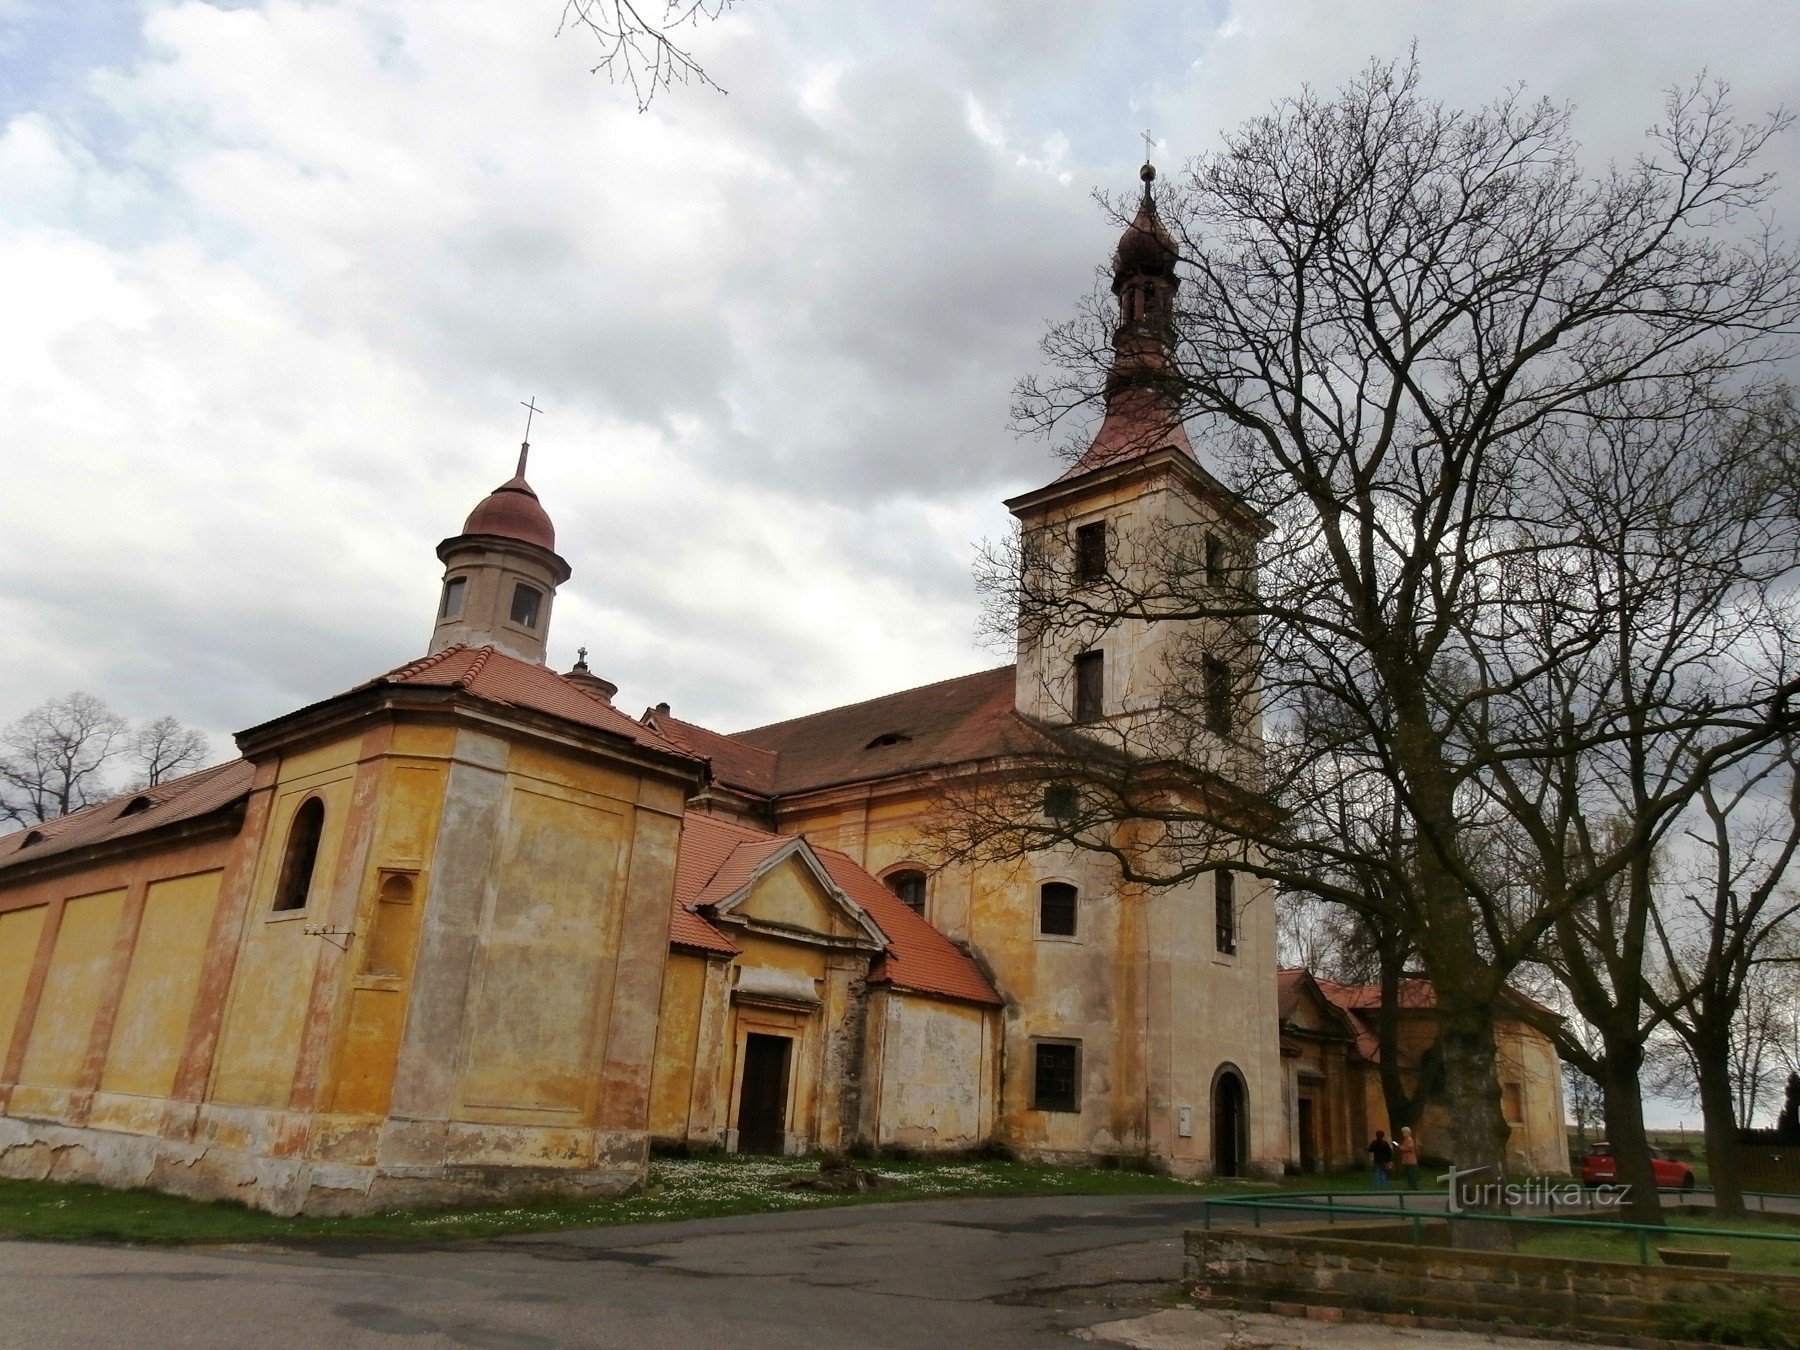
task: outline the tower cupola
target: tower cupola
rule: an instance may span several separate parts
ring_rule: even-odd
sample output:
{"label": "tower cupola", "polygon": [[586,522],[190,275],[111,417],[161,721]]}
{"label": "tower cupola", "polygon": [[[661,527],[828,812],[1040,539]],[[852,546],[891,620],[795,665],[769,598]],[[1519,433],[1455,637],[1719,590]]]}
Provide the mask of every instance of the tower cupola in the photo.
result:
{"label": "tower cupola", "polygon": [[461,533],[443,541],[436,552],[445,567],[439,607],[429,649],[433,653],[458,643],[490,647],[523,660],[544,664],[552,606],[557,588],[570,577],[571,568],[555,551],[555,527],[526,478],[529,442],[522,444],[516,474],[484,498],[467,517]]}

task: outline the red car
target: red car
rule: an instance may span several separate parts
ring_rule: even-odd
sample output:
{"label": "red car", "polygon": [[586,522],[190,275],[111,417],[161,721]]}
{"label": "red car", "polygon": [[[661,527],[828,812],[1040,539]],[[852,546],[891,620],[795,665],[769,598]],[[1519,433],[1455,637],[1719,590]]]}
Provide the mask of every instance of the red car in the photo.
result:
{"label": "red car", "polygon": [[[1692,1168],[1663,1149],[1650,1147],[1651,1165],[1655,1181],[1659,1189],[1692,1190],[1696,1184]],[[1581,1178],[1583,1184],[1591,1186],[1616,1183],[1616,1164],[1610,1144],[1598,1144],[1582,1159]]]}

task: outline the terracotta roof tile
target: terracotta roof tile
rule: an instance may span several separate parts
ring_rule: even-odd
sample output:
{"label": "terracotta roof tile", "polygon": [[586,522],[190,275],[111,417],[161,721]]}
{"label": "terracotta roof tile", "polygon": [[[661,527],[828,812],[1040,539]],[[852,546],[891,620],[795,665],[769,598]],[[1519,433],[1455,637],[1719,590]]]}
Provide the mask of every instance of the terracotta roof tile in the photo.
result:
{"label": "terracotta roof tile", "polygon": [[[87,846],[149,832],[166,826],[197,819],[234,805],[248,795],[254,771],[248,762],[238,758],[137,792],[122,794],[59,818],[0,837],[0,869]],[[125,809],[141,798],[148,804],[127,814]],[[37,842],[25,843],[33,835],[42,836]]]}
{"label": "terracotta roof tile", "polygon": [[455,644],[427,658],[398,667],[347,692],[352,693],[385,685],[458,688],[486,701],[537,711],[616,735],[643,747],[694,761],[702,758],[627,715],[591,691],[542,665],[514,658],[491,648]]}
{"label": "terracotta roof tile", "polygon": [[[1376,1017],[1382,1004],[1382,990],[1379,984],[1349,984],[1316,977],[1315,982],[1324,997],[1345,1015],[1357,1031],[1357,1048],[1362,1057],[1372,1063],[1380,1063]],[[1428,1011],[1437,1008],[1436,988],[1430,980],[1417,977],[1406,977],[1399,982],[1399,1006],[1406,1011]],[[1555,1017],[1559,1014],[1508,986],[1502,990],[1501,999],[1517,1008],[1527,1008]]]}
{"label": "terracotta roof tile", "polygon": [[1099,469],[1146,456],[1160,449],[1169,448],[1197,459],[1182,422],[1168,413],[1162,401],[1149,389],[1124,390],[1111,399],[1101,425],[1091,445],[1077,461],[1054,481],[1065,482]]}
{"label": "terracotta roof tile", "polygon": [[[873,978],[899,988],[991,1005],[1001,1002],[995,990],[967,955],[897,898],[885,885],[846,855],[832,849],[814,848],[814,852],[835,884],[868,913],[887,941],[888,949],[876,962]],[[793,844],[800,836],[776,834],[691,811],[685,817],[677,870],[675,914],[671,927],[671,943],[734,954],[739,948],[690,907],[724,899],[743,886],[769,856]]]}
{"label": "terracotta roof tile", "polygon": [[641,721],[673,743],[692,754],[709,760],[715,780],[724,785],[759,796],[768,796],[774,792],[777,758],[774,753],[653,709],[646,711]]}
{"label": "terracotta roof tile", "polygon": [[884,884],[843,853],[823,848],[815,850],[835,882],[871,916],[888,940],[888,948],[874,964],[870,979],[904,989],[996,1006],[1004,1001],[968,955],[897,897]]}
{"label": "terracotta roof tile", "polygon": [[964,676],[730,735],[728,739],[776,754],[773,792],[780,795],[1044,748],[1049,740],[1014,708],[1015,668],[1008,666]]}

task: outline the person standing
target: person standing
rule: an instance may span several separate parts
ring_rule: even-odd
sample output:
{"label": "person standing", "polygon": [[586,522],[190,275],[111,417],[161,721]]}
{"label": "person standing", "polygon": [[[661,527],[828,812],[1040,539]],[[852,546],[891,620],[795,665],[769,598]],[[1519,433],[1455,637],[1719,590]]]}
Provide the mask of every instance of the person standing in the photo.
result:
{"label": "person standing", "polygon": [[1373,1182],[1374,1189],[1386,1189],[1389,1182],[1389,1172],[1393,1155],[1393,1147],[1383,1130],[1377,1130],[1373,1139],[1367,1147],[1372,1162]]}
{"label": "person standing", "polygon": [[1403,1127],[1395,1144],[1395,1150],[1407,1187],[1415,1192],[1419,1187],[1419,1150],[1417,1141],[1410,1127]]}

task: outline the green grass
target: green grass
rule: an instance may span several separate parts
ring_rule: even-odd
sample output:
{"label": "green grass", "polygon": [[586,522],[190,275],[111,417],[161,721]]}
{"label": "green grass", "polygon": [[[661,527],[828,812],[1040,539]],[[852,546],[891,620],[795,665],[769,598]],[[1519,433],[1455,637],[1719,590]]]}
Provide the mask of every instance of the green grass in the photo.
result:
{"label": "green grass", "polygon": [[[1709,1217],[1668,1216],[1668,1233],[1650,1236],[1651,1262],[1657,1265],[1656,1249],[1674,1247],[1731,1253],[1731,1269],[1800,1276],[1800,1241],[1758,1241],[1751,1238],[1722,1238],[1706,1233],[1684,1233],[1683,1228],[1729,1228],[1739,1232],[1800,1235],[1800,1225],[1749,1216],[1739,1219],[1717,1219]],[[1634,1233],[1578,1228],[1572,1222],[1568,1229],[1531,1226],[1519,1240],[1517,1250],[1522,1253],[1592,1260],[1638,1262],[1638,1241]]]}
{"label": "green grass", "polygon": [[[593,1226],[955,1196],[1164,1194],[1194,1196],[1230,1194],[1250,1189],[1239,1182],[1193,1183],[1145,1172],[1084,1168],[1060,1168],[1010,1162],[884,1161],[873,1165],[887,1184],[862,1196],[786,1190],[779,1183],[815,1166],[816,1160],[720,1156],[652,1161],[647,1184],[639,1194],[620,1198],[545,1201],[483,1208],[402,1211],[341,1218],[280,1217],[228,1203],[202,1203],[146,1191],[120,1191],[73,1183],[0,1180],[0,1237],[195,1245],[353,1241],[431,1242]],[[1320,1177],[1294,1180],[1316,1189]]]}

